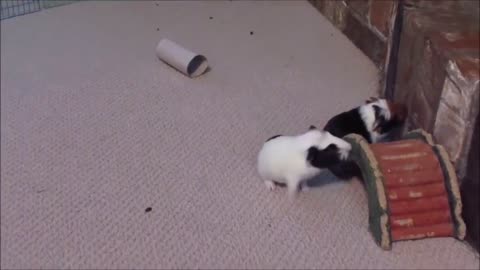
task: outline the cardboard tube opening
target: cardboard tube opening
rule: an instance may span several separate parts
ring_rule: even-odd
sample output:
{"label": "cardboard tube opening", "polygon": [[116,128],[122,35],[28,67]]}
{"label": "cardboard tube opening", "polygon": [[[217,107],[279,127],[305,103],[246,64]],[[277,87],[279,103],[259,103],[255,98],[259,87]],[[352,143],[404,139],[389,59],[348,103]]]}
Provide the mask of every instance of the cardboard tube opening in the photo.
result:
{"label": "cardboard tube opening", "polygon": [[189,76],[194,77],[196,77],[204,73],[208,67],[207,58],[202,55],[197,55],[192,59],[187,68],[187,72]]}
{"label": "cardboard tube opening", "polygon": [[202,55],[193,52],[167,39],[162,39],[158,44],[156,48],[156,53],[159,59],[186,75],[190,77],[196,77],[201,75],[206,72],[208,67],[208,63],[206,57]]}

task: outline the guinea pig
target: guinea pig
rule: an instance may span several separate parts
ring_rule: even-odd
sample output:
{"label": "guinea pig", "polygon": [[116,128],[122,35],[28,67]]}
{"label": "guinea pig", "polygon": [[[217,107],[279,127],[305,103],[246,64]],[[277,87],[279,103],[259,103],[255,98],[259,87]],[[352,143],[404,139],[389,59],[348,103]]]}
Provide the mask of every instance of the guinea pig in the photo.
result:
{"label": "guinea pig", "polygon": [[371,98],[363,105],[355,108],[332,117],[327,123],[324,128],[324,130],[329,132],[333,135],[341,138],[349,134],[354,133],[362,136],[370,143],[375,143],[380,141],[386,137],[394,128],[399,127],[405,122],[407,115],[407,109],[405,105],[388,101],[385,99]]}
{"label": "guinea pig", "polygon": [[[385,99],[374,98],[370,98],[365,104],[345,112],[339,114],[330,119],[325,126],[324,130],[329,132],[333,135],[342,138],[347,135],[352,133],[360,135],[370,143],[375,143],[386,140],[393,135],[395,131],[403,126],[407,116],[407,109],[405,105],[389,101]],[[361,172],[357,165],[352,161],[347,161],[334,164],[328,169],[340,179],[349,179],[353,177],[357,177],[361,178]]]}
{"label": "guinea pig", "polygon": [[328,132],[319,130],[315,126],[311,126],[308,131],[302,134],[294,136],[289,136],[277,135],[272,137],[265,142],[259,152],[257,162],[258,172],[268,189],[274,190],[276,185],[283,185],[287,186],[288,192],[292,197],[297,193],[302,183],[312,177],[318,174],[324,169],[348,158],[352,146],[344,140],[334,136]]}

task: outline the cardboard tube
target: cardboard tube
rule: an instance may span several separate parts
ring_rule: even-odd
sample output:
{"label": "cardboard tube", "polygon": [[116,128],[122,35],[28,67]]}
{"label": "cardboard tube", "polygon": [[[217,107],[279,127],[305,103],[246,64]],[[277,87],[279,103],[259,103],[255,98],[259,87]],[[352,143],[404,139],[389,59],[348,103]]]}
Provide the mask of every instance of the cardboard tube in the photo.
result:
{"label": "cardboard tube", "polygon": [[162,39],[158,44],[156,48],[156,53],[159,58],[163,61],[176,69],[186,75],[193,78],[202,75],[206,71],[208,67],[208,63],[206,57],[202,55],[193,52],[179,45],[174,42],[167,39]]}

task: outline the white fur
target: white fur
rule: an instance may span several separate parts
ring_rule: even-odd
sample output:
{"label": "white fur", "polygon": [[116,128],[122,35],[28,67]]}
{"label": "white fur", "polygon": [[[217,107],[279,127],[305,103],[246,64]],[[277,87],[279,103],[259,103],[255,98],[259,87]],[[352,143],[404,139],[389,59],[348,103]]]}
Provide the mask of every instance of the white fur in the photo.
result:
{"label": "white fur", "polygon": [[335,144],[339,149],[340,158],[344,160],[348,158],[349,153],[351,149],[351,145],[347,142],[330,134],[329,132],[314,129],[297,136],[282,136],[265,142],[258,155],[258,171],[268,189],[273,190],[275,186],[273,181],[286,184],[290,195],[294,195],[299,185],[304,181],[320,173],[321,169],[311,166],[306,160],[309,147],[315,146],[320,150],[324,149],[331,144]]}
{"label": "white fur", "polygon": [[362,105],[359,110],[361,117],[365,124],[368,131],[371,135],[372,143],[375,143],[381,141],[385,135],[380,134],[374,130],[376,127],[376,122],[375,111],[373,107],[375,105],[381,108],[381,114],[385,117],[386,121],[391,119],[391,114],[386,99],[379,99],[374,102]]}

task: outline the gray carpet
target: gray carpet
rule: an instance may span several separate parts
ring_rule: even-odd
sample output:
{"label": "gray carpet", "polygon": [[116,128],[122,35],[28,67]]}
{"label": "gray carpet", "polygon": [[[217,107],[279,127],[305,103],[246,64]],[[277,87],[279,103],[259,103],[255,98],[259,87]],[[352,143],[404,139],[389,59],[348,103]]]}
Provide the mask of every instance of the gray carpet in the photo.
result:
{"label": "gray carpet", "polygon": [[[322,126],[331,115],[356,105],[376,92],[376,72],[373,64],[307,2],[295,1],[260,2],[250,1],[106,2],[82,2],[2,21],[1,58],[1,268],[25,268],[331,268],[379,269],[388,268],[478,268],[479,258],[464,244],[452,238],[444,238],[396,243],[389,253],[377,247],[368,231],[366,195],[358,182],[338,183],[327,173],[317,179],[317,187],[290,204],[284,191],[268,192],[256,173],[255,163],[257,151],[265,139],[278,133],[291,134],[303,132],[311,124]],[[157,60],[154,48],[161,37],[167,37],[208,57],[212,70],[198,79],[189,79]]]}

